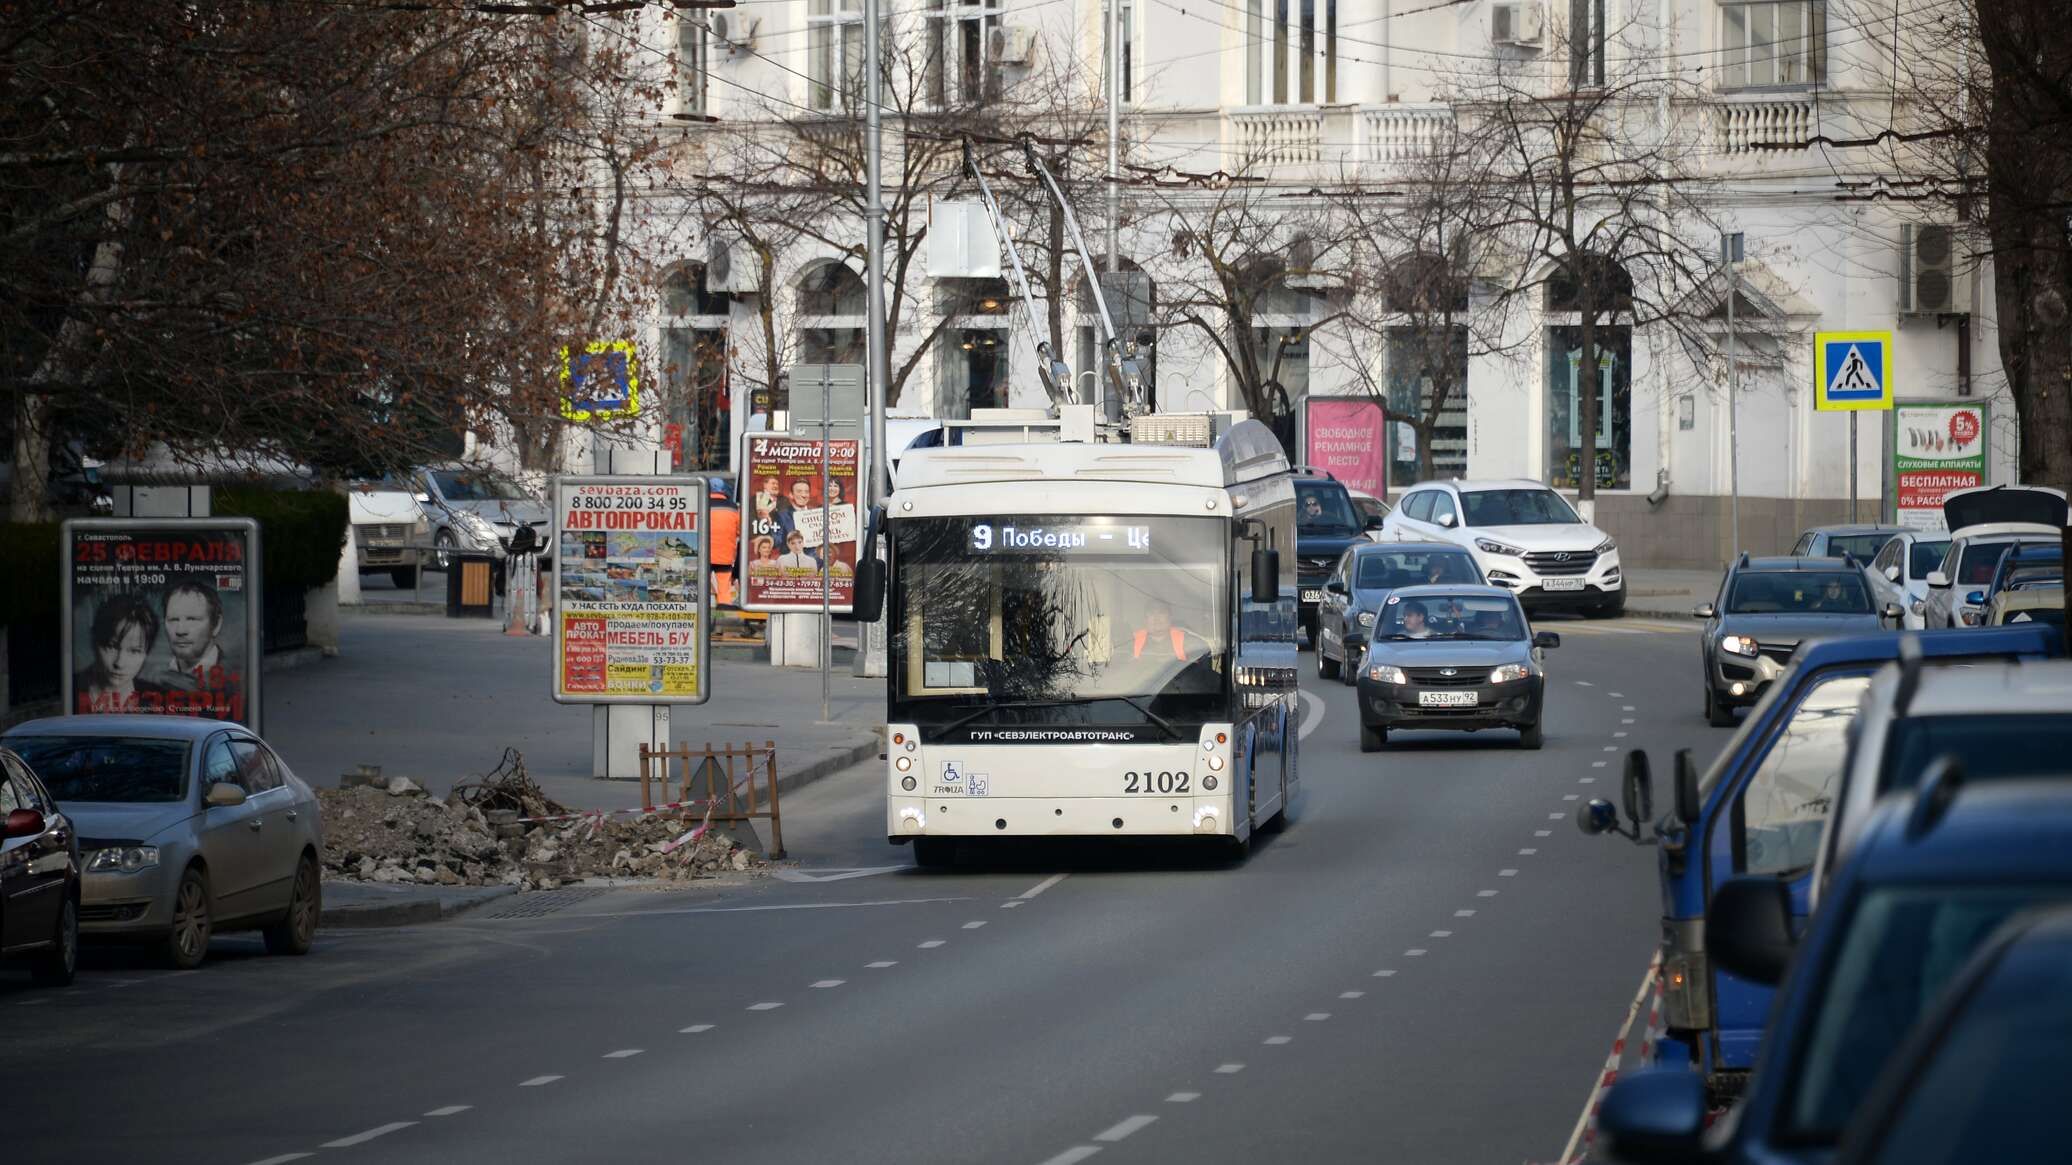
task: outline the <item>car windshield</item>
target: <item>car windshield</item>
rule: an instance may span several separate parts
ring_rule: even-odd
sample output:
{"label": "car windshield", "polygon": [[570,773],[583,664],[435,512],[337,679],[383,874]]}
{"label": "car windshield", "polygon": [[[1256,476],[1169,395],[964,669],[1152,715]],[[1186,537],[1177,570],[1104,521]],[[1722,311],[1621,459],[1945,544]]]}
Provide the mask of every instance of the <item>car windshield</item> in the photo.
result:
{"label": "car windshield", "polygon": [[471,471],[467,472],[438,471],[431,474],[444,500],[451,501],[529,500],[528,495],[513,482],[491,473]]}
{"label": "car windshield", "polygon": [[189,743],[175,739],[92,736],[35,736],[12,737],[7,743],[29,764],[60,804],[78,802],[172,803],[181,800],[185,793]]}
{"label": "car windshield", "polygon": [[1776,571],[1742,573],[1735,578],[1727,606],[1728,613],[1737,614],[1834,613],[1868,614],[1872,609],[1866,587],[1860,574],[1838,572]]}
{"label": "car windshield", "polygon": [[1818,1000],[1788,1099],[1786,1125],[1791,1137],[1833,1144],[1892,1052],[1943,987],[1999,924],[2020,909],[2072,895],[2072,885],[2046,886],[1913,886],[1876,889],[1867,894],[1851,920]]}
{"label": "car windshield", "polygon": [[892,628],[893,718],[926,726],[956,723],[973,711],[992,709],[991,723],[1145,724],[1145,708],[1167,720],[1204,723],[1223,709],[1228,650],[1225,601],[1229,572],[1225,527],[1211,518],[1032,516],[908,519],[895,524]]}
{"label": "car windshield", "polygon": [[1924,579],[1931,572],[1940,568],[1948,553],[1950,544],[1948,540],[1934,541],[1920,541],[1913,544],[1909,552],[1907,576],[1912,579]]}
{"label": "car windshield", "polygon": [[1519,641],[1527,637],[1514,598],[1476,595],[1424,595],[1408,598],[1393,595],[1383,607],[1375,638],[1401,641],[1432,640]]}
{"label": "car windshield", "polygon": [[2072,772],[2072,741],[2072,710],[2023,714],[1914,717],[1896,720],[1889,729],[1879,781],[1879,792],[1913,788],[1931,762],[1947,753],[1960,759],[1967,779],[2037,776],[2066,776]]}
{"label": "car windshield", "polygon": [[1361,524],[1343,487],[1335,483],[1311,480],[1299,480],[1294,484],[1298,495],[1297,526],[1299,531],[1319,533],[1351,533],[1361,528]]}
{"label": "car windshield", "polygon": [[2065,1143],[2072,1135],[2072,1112],[2062,1103],[2065,1081],[2072,1078],[2072,1009],[2063,1005],[2072,995],[2072,960],[2063,958],[2062,948],[2046,944],[2032,953],[2018,948],[2002,956],[1977,988],[1969,994],[1907,1091],[1910,1100],[1888,1113],[1892,1123],[1882,1131],[1875,1160],[1880,1165],[1920,1165],[1956,1161],[2018,1161],[2031,1157],[2038,1143]]}
{"label": "car windshield", "polygon": [[1377,549],[1359,552],[1353,588],[1360,590],[1389,589],[1415,585],[1473,583],[1480,584],[1482,580],[1471,556],[1458,550],[1386,550]]}
{"label": "car windshield", "polygon": [[1549,489],[1463,490],[1462,499],[1466,514],[1464,525],[1470,527],[1557,524],[1577,524],[1582,520],[1563,498]]}
{"label": "car windshield", "polygon": [[1844,535],[1829,536],[1828,545],[1828,555],[1833,556],[1851,555],[1860,562],[1869,563],[1893,536],[1889,531],[1874,534]]}

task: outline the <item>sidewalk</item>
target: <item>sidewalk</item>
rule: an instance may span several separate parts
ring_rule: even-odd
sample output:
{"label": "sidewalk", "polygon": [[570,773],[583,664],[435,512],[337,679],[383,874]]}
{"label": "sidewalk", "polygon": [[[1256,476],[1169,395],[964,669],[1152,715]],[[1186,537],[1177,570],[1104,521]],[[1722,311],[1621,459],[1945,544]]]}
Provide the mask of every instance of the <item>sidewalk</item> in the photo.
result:
{"label": "sidewalk", "polygon": [[[339,657],[266,678],[264,733],[301,777],[318,787],[336,787],[340,775],[365,764],[380,765],[384,776],[406,776],[442,796],[458,781],[494,769],[507,746],[522,752],[529,773],[551,797],[575,808],[630,808],[639,804],[638,781],[602,781],[592,777],[592,706],[557,704],[549,695],[551,641],[544,637],[507,637],[498,621],[363,612],[342,622]],[[778,772],[786,789],[875,755],[884,706],[884,680],[856,679],[838,665],[831,687],[830,723],[820,725],[820,673],[771,667],[767,664],[717,659],[711,661],[713,698],[705,705],[675,707],[671,716],[673,743],[692,746],[775,742]]]}
{"label": "sidewalk", "polygon": [[1643,570],[1627,569],[1625,575],[1628,591],[1626,613],[1631,616],[1690,621],[1693,606],[1714,600],[1722,577],[1719,571],[1677,570]]}

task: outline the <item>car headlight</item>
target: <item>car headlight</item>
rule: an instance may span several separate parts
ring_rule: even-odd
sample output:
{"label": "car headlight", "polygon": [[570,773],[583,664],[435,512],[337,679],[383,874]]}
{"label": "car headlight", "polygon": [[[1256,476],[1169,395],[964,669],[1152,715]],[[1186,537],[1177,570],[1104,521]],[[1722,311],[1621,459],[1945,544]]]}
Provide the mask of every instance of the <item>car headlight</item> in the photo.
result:
{"label": "car headlight", "polygon": [[1752,658],[1759,654],[1759,646],[1753,638],[1741,635],[1729,635],[1720,639],[1719,647],[1728,653]]}
{"label": "car headlight", "polygon": [[1616,550],[1616,543],[1614,539],[1608,536],[1599,544],[1594,548],[1594,552],[1601,555]]}
{"label": "car headlight", "polygon": [[1489,683],[1498,684],[1519,681],[1528,678],[1533,674],[1533,670],[1529,664],[1514,664],[1498,666],[1490,674]]}
{"label": "car headlight", "polygon": [[158,866],[159,850],[154,846],[136,846],[108,848],[92,851],[85,862],[86,872],[103,873],[133,873]]}
{"label": "car headlight", "polygon": [[1404,671],[1399,667],[1388,665],[1374,665],[1368,669],[1367,674],[1369,679],[1379,683],[1398,685],[1407,685],[1409,681]]}
{"label": "car headlight", "polygon": [[457,524],[469,537],[479,545],[485,547],[497,545],[498,537],[495,528],[487,519],[472,511],[463,510],[458,513]]}
{"label": "car headlight", "polygon": [[1357,619],[1358,625],[1364,628],[1373,626],[1375,620],[1375,613],[1363,611],[1358,614]]}
{"label": "car headlight", "polygon": [[430,531],[430,524],[428,519],[421,515],[415,522],[412,528],[414,534],[420,537],[425,537],[429,535]]}
{"label": "car headlight", "polygon": [[1475,543],[1478,548],[1486,553],[1512,557],[1523,557],[1525,553],[1523,549],[1485,538],[1478,538]]}

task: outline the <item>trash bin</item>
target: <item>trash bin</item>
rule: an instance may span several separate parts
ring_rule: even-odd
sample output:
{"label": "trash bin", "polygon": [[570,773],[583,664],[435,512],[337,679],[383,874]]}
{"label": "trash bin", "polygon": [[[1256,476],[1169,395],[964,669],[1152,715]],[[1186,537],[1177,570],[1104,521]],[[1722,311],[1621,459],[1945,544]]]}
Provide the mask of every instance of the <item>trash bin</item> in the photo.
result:
{"label": "trash bin", "polygon": [[482,552],[459,551],[451,554],[447,573],[446,615],[450,617],[494,617],[495,577],[495,561],[492,555]]}

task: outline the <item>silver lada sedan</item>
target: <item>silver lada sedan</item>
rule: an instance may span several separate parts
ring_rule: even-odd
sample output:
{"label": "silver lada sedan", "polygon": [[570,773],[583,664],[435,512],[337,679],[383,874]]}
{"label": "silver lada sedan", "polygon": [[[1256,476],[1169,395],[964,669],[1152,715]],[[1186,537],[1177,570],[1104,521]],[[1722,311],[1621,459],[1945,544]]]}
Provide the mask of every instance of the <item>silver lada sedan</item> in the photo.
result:
{"label": "silver lada sedan", "polygon": [[161,946],[167,961],[184,970],[202,962],[213,932],[260,928],[269,952],[298,955],[309,951],[320,915],[322,830],[316,794],[258,737],[235,723],[165,715],[77,715],[35,720],[11,728],[1,739],[35,770],[76,829],[84,872],[79,916],[81,936],[152,942]]}

